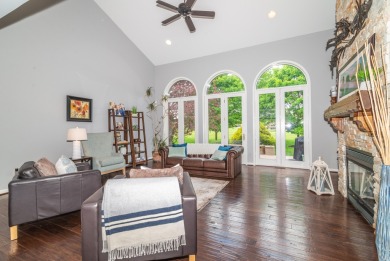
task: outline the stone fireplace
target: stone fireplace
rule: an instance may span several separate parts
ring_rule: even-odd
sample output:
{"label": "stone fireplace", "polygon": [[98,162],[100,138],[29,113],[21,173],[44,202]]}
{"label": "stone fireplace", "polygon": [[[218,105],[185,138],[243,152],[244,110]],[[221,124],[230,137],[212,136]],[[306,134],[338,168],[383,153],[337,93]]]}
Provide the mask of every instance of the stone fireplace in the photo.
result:
{"label": "stone fireplace", "polygon": [[[357,92],[352,95],[338,100],[325,111],[324,116],[335,130],[338,137],[338,189],[342,195],[350,201],[368,222],[375,228],[376,222],[378,203],[378,199],[380,184],[380,173],[382,164],[380,156],[374,144],[368,127],[368,123],[364,120],[362,105],[370,111],[370,104],[367,93],[360,98]],[[357,1],[351,0],[336,0],[336,22],[344,19],[348,21],[353,21],[357,12],[357,4],[371,2],[372,4],[365,21],[364,28],[356,35],[352,39],[353,43],[347,46],[344,53],[337,62],[336,72],[340,72],[343,67],[347,65],[368,40],[375,34],[375,52],[377,56],[383,51],[385,58],[385,64],[382,65],[387,68],[387,79],[390,79],[389,59],[390,47],[390,5],[389,1],[381,0],[361,0]],[[338,85],[339,78],[335,77],[335,84]]]}
{"label": "stone fireplace", "polygon": [[338,134],[338,172],[339,176],[338,181],[338,189],[343,196],[347,198],[351,203],[374,228],[377,214],[378,199],[380,183],[380,173],[382,164],[380,156],[374,144],[366,121],[362,116],[362,104],[369,109],[370,105],[367,93],[362,93],[362,100],[357,93],[347,98],[332,105],[325,112],[324,116],[331,124]]}

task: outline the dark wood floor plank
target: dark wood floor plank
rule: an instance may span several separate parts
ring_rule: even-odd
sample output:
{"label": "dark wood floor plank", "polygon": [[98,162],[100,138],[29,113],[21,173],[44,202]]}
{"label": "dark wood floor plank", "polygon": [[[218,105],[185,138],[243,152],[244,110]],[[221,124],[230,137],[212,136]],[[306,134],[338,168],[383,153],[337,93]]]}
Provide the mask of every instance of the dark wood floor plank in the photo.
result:
{"label": "dark wood floor plank", "polygon": [[[350,203],[337,192],[334,196],[318,196],[306,188],[310,173],[308,170],[243,166],[243,173],[229,183],[198,215],[198,248],[197,261],[253,260],[288,261],[292,260],[303,261],[322,261],[377,260],[374,231]],[[8,215],[8,199],[6,194],[0,197],[0,260],[81,260],[80,211],[48,219],[19,226],[19,240],[9,242]],[[337,189],[337,174],[332,172],[332,183]],[[188,258],[175,259],[182,261]]]}

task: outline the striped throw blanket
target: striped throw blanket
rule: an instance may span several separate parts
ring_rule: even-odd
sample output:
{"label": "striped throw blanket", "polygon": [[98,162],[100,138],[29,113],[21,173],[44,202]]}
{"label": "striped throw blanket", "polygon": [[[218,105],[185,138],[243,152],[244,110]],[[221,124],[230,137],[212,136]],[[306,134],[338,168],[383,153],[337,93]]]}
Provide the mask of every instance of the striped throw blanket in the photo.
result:
{"label": "striped throw blanket", "polygon": [[170,251],[178,250],[179,246],[185,245],[185,235],[180,188],[177,177],[157,177],[155,178],[113,179],[108,180],[105,185],[102,206],[102,224],[103,252],[108,252],[109,260],[128,258]]}

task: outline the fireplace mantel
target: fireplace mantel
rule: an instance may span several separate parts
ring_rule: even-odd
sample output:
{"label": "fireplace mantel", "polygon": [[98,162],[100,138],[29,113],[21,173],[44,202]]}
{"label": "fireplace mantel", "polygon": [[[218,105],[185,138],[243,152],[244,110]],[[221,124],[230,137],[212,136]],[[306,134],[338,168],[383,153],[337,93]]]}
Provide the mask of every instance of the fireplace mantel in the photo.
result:
{"label": "fireplace mantel", "polygon": [[[348,97],[330,106],[324,113],[324,117],[337,131],[344,132],[344,124],[343,122],[345,118],[348,118],[355,122],[360,131],[368,132],[369,130],[367,123],[365,119],[362,104],[360,100],[359,94],[360,93],[356,92]],[[361,91],[362,100],[365,107],[370,120],[372,119],[371,114],[371,103],[369,97],[368,91]]]}

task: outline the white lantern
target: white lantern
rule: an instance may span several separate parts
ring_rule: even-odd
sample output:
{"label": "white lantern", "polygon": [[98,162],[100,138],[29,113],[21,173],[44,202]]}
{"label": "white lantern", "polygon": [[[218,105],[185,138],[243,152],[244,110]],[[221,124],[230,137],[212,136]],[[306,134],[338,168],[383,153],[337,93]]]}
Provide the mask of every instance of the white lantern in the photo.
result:
{"label": "white lantern", "polygon": [[313,161],[311,172],[307,189],[312,191],[316,193],[318,195],[325,194],[329,194],[333,195],[335,194],[328,166],[325,162],[321,160],[320,156],[319,159],[314,162]]}

